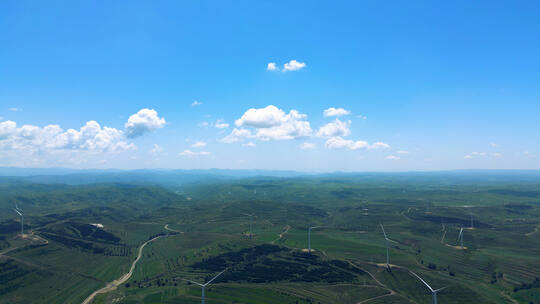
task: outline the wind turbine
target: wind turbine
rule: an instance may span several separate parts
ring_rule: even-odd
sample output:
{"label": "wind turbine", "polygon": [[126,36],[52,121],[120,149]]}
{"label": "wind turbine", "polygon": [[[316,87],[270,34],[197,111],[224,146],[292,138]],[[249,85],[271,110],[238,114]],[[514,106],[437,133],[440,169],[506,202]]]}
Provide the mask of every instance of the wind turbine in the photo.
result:
{"label": "wind turbine", "polygon": [[308,229],[308,251],[311,255],[311,230],[314,229],[322,227],[320,226],[310,226]]}
{"label": "wind turbine", "polygon": [[462,242],[461,243],[461,247],[462,249],[464,248],[463,245],[463,229],[461,226],[460,231],[458,237],[458,241]]}
{"label": "wind turbine", "polygon": [[380,224],[381,227],[384,235],[386,247],[386,260],[387,268],[390,269],[389,258],[389,242],[391,242],[398,243],[388,238],[385,232],[384,228],[382,224]]}
{"label": "wind turbine", "polygon": [[431,288],[431,286],[420,277],[416,274],[414,272],[410,271],[410,273],[416,277],[423,283],[427,286],[432,293],[432,304],[437,304],[437,293],[442,290],[446,288],[447,287],[440,288],[435,290]]}
{"label": "wind turbine", "polygon": [[227,268],[214,277],[209,281],[207,283],[203,284],[190,280],[185,280],[187,281],[195,284],[200,286],[202,291],[202,298],[201,296],[202,302],[200,303],[205,304],[205,287],[211,284],[212,280],[213,281],[223,273],[227,270]]}
{"label": "wind turbine", "polygon": [[15,204],[15,209],[13,209],[20,217],[21,215],[21,236],[23,235],[24,219],[24,217],[22,213],[22,209],[19,209],[17,204]]}
{"label": "wind turbine", "polygon": [[471,228],[474,228],[474,225],[473,214],[471,214]]}
{"label": "wind turbine", "polygon": [[243,213],[243,215],[248,216],[250,219],[250,232],[249,237],[251,240],[252,236],[252,227],[253,217],[256,215],[252,214]]}

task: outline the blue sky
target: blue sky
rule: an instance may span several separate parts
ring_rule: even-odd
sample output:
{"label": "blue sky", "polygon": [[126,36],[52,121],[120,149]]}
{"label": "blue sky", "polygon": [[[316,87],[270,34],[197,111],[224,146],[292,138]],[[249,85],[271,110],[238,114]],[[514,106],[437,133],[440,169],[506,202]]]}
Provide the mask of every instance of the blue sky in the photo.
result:
{"label": "blue sky", "polygon": [[[383,6],[379,1],[292,1],[115,1],[69,2],[3,1],[0,7],[0,166],[98,168],[247,168],[322,171],[388,171],[480,168],[501,169],[540,169],[540,22],[538,1],[461,1],[444,3],[396,1]],[[342,109],[340,116],[324,116],[328,108]],[[275,63],[276,70],[268,70],[268,63]]]}

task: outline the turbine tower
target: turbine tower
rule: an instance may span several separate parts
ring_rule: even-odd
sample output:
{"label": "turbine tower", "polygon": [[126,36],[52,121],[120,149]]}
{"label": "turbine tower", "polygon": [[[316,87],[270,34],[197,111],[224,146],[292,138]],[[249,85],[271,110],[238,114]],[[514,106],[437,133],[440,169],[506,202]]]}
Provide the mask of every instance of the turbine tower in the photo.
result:
{"label": "turbine tower", "polygon": [[311,255],[311,230],[313,229],[320,228],[320,226],[310,226],[308,229],[308,251]]}
{"label": "turbine tower", "polygon": [[462,249],[464,248],[463,245],[463,229],[461,226],[460,231],[458,237],[458,241],[462,242],[461,243],[461,247]]}
{"label": "turbine tower", "polygon": [[471,214],[471,228],[474,228],[474,221],[473,214]]}
{"label": "turbine tower", "polygon": [[384,235],[386,247],[386,264],[388,269],[390,269],[389,258],[389,242],[391,242],[398,243],[388,238],[385,232],[384,228],[382,224],[380,224],[381,227]]}
{"label": "turbine tower", "polygon": [[440,288],[435,290],[431,288],[431,286],[420,277],[416,274],[414,272],[410,271],[410,273],[416,277],[423,283],[427,286],[432,293],[432,304],[437,304],[437,293],[442,290],[446,288],[447,287]]}
{"label": "turbine tower", "polygon": [[243,215],[248,216],[250,219],[250,230],[249,237],[251,240],[252,236],[252,229],[253,217],[256,215],[252,214],[243,213]]}
{"label": "turbine tower", "polygon": [[23,234],[24,221],[24,217],[22,213],[22,209],[19,209],[19,208],[17,204],[15,204],[15,209],[13,209],[20,217],[21,215],[21,237],[24,233]]}
{"label": "turbine tower", "polygon": [[187,281],[195,284],[200,286],[202,291],[202,297],[201,295],[202,304],[205,304],[205,287],[211,284],[212,280],[213,281],[223,273],[227,270],[227,268],[221,272],[214,277],[209,281],[207,283],[203,284],[190,280],[185,280]]}
{"label": "turbine tower", "polygon": [[444,224],[442,224],[443,236],[442,234],[441,243],[445,244],[444,243],[445,236],[447,232]]}

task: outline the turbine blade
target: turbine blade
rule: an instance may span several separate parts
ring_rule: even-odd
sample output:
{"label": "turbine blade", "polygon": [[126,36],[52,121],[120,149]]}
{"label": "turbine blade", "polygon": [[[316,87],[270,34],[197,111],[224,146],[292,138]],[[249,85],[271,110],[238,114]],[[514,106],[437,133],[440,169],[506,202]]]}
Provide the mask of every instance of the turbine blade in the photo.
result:
{"label": "turbine blade", "polygon": [[386,238],[386,240],[392,242],[396,244],[398,244],[398,242],[388,238]]}
{"label": "turbine blade", "polygon": [[184,280],[200,286],[202,287],[206,286],[202,284],[191,280],[183,279]]}
{"label": "turbine blade", "polygon": [[221,272],[205,284],[203,285],[206,286],[208,285],[217,278],[223,273],[227,270],[227,268]]}
{"label": "turbine blade", "polygon": [[383,226],[382,224],[379,225],[381,226],[385,239],[388,239]]}
{"label": "turbine blade", "polygon": [[447,288],[447,286],[446,286],[444,287],[443,287],[433,291],[434,292],[438,292]]}
{"label": "turbine blade", "polygon": [[15,212],[21,216],[23,216],[17,209],[13,209]]}
{"label": "turbine blade", "polygon": [[416,277],[421,281],[429,288],[431,292],[435,292],[434,291],[428,283],[426,282],[420,277],[416,274],[414,272],[410,271],[410,273]]}

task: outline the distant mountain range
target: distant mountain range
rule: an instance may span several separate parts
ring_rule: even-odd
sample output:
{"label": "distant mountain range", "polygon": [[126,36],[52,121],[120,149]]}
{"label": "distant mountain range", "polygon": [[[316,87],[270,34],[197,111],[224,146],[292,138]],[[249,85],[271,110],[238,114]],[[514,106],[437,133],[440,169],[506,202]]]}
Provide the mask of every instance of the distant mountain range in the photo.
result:
{"label": "distant mountain range", "polygon": [[264,170],[234,170],[222,169],[188,170],[148,169],[133,170],[103,169],[38,168],[0,167],[0,181],[9,181],[20,180],[37,183],[81,184],[104,183],[155,184],[167,186],[173,186],[185,184],[207,182],[216,182],[240,179],[261,177],[284,178],[328,179],[379,182],[395,182],[420,181],[440,183],[456,183],[476,181],[481,182],[540,182],[540,170],[470,170],[436,171],[386,172],[343,172],[321,173],[290,171]]}

